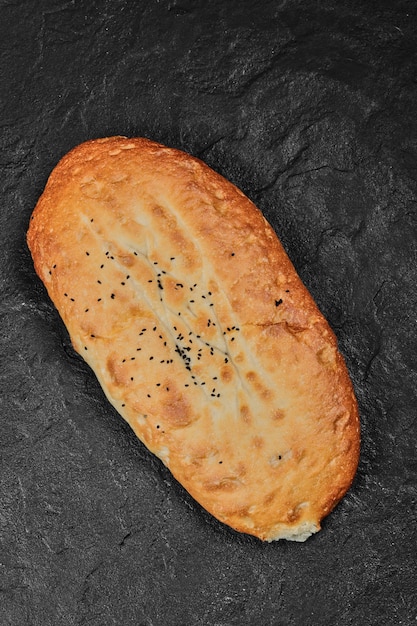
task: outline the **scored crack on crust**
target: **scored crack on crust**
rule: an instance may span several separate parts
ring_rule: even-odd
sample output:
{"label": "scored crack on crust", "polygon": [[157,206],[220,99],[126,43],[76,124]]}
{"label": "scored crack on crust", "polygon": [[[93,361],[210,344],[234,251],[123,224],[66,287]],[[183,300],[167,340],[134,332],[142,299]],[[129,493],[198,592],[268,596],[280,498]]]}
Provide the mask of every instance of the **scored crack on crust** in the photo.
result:
{"label": "scored crack on crust", "polygon": [[145,445],[167,465],[175,477],[203,507],[224,524],[267,541],[283,538],[301,541],[320,529],[320,522],[347,492],[356,471],[359,453],[359,415],[351,381],[331,329],[298,276],[270,224],[243,193],[195,157],[142,138],[112,137],[85,142],[64,156],[51,175],[32,215],[27,238],[36,270],[68,329],[74,348],[93,369],[107,397]]}

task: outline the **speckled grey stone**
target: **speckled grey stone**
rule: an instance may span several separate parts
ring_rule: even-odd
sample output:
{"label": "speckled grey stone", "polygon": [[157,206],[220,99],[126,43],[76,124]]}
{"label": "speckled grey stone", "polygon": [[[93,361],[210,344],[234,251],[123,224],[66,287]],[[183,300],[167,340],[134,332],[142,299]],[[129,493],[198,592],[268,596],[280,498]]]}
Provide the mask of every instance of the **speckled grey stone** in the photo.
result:
{"label": "speckled grey stone", "polygon": [[[417,270],[417,6],[414,1],[312,0],[248,1],[168,1],[2,0],[0,26],[1,81],[0,340],[0,625],[5,626],[332,626],[417,625],[416,553],[417,431]],[[52,168],[65,152],[85,139],[114,134],[146,136],[192,153],[243,189],[272,223],[300,274],[335,331],[352,376],[361,409],[362,453],[357,477],[348,495],[324,522],[322,532],[302,544],[283,542],[265,544],[226,528],[201,509],[139,441],[109,405],[91,371],[73,351],[66,332],[35,272],[24,240],[29,217]]]}

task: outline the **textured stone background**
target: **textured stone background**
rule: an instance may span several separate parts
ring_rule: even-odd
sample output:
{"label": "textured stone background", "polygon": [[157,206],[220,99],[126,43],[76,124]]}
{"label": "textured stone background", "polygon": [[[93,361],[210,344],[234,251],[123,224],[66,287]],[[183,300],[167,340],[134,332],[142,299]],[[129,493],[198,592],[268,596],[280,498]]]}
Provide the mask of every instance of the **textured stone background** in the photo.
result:
{"label": "textured stone background", "polygon": [[[417,2],[384,0],[177,1],[0,0],[1,107],[0,114],[1,152],[0,266],[1,270],[0,459],[0,624],[4,626],[124,626],[328,626],[417,625],[416,437],[417,203]],[[284,542],[265,544],[227,529],[202,511],[138,441],[106,401],[91,372],[70,348],[66,332],[35,273],[24,241],[29,216],[53,166],[66,151],[85,139],[112,134],[142,135],[194,153],[244,190],[272,223],[302,277],[337,334],[357,391],[362,420],[362,455],[358,474],[350,493],[324,523],[323,531],[303,544]]]}

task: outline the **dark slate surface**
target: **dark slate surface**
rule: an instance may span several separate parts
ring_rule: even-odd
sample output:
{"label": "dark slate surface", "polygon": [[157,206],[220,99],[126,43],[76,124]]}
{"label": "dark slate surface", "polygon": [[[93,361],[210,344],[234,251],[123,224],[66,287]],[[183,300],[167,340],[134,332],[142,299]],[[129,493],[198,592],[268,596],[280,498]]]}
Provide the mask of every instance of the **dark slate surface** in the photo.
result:
{"label": "dark slate surface", "polygon": [[[0,26],[1,74],[1,243],[0,548],[0,625],[5,626],[133,625],[138,626],[264,626],[417,625],[416,440],[416,399],[417,11],[415,1],[321,0],[256,1],[167,1],[2,0]],[[254,200],[274,226],[298,270],[336,332],[358,394],[362,423],[362,457],[353,489],[323,524],[323,531],[303,544],[284,542],[265,544],[227,529],[198,507],[156,459],[140,444],[105,399],[93,375],[72,350],[62,324],[35,274],[24,240],[29,217],[51,169],[65,152],[84,139],[113,134],[142,135],[194,153],[241,188]]]}

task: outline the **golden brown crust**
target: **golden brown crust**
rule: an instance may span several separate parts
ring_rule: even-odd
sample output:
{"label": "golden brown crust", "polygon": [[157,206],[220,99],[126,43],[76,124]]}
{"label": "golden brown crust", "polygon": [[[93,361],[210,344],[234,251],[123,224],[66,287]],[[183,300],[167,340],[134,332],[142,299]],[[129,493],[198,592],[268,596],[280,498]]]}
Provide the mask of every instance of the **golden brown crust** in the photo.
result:
{"label": "golden brown crust", "polygon": [[74,347],[94,370],[109,399],[149,449],[159,456],[198,502],[220,520],[238,530],[269,540],[284,537],[301,540],[320,528],[320,523],[350,487],[357,466],[359,451],[359,419],[353,389],[334,336],[261,212],[235,187],[198,160],[182,152],[139,138],[114,137],[86,142],[66,155],[54,170],[34,212],[27,235],[36,270],[68,328]]}

